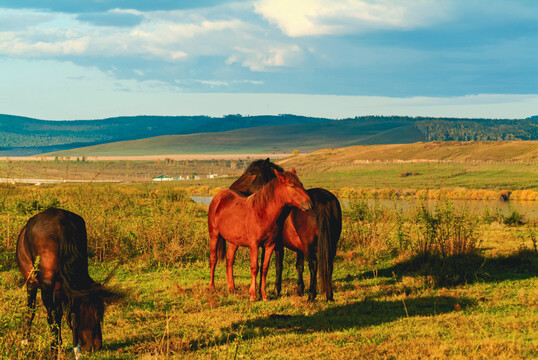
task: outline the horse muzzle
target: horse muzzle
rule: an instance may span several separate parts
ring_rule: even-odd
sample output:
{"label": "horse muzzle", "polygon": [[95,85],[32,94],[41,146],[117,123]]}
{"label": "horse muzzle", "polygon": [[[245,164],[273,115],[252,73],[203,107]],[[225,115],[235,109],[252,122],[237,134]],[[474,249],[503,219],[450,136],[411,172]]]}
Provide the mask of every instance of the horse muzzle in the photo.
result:
{"label": "horse muzzle", "polygon": [[301,208],[303,211],[307,211],[312,210],[313,206],[313,203],[310,201],[305,202],[301,203]]}

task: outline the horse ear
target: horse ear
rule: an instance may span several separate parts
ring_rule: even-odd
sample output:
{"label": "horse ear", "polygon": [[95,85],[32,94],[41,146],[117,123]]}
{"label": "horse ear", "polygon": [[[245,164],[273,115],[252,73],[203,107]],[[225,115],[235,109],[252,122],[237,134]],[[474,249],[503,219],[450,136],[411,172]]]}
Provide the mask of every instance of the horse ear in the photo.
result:
{"label": "horse ear", "polygon": [[273,169],[274,172],[279,181],[283,181],[284,179],[284,177],[275,169]]}
{"label": "horse ear", "polygon": [[296,174],[296,169],[294,168],[292,168],[291,171],[293,174]]}

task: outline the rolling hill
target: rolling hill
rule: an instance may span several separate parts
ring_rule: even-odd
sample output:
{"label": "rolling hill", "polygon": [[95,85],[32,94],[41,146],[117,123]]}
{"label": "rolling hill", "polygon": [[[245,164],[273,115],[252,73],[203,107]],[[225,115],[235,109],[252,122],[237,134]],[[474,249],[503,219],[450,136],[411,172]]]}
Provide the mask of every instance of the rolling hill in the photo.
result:
{"label": "rolling hill", "polygon": [[291,115],[269,116],[254,116],[228,115],[221,118],[214,118],[206,116],[152,116],[118,117],[99,120],[48,121],[16,116],[0,114],[0,156],[17,156],[32,155],[87,146],[120,141],[139,139],[164,135],[187,134],[210,132],[218,132],[246,128],[271,125],[305,124],[331,120]]}
{"label": "rolling hill", "polygon": [[538,141],[497,141],[493,142],[437,142],[405,144],[376,145],[368,146],[355,146],[333,149],[325,149],[302,155],[287,158],[278,162],[287,168],[317,166],[330,166],[336,164],[345,164],[380,161],[384,162],[413,161],[453,161],[457,162],[472,161],[516,162],[531,163],[538,163]]}
{"label": "rolling hill", "polygon": [[188,135],[172,135],[98,145],[52,153],[47,155],[66,156],[148,155],[170,154],[239,153],[291,153],[294,149],[303,152],[307,152],[330,147],[341,147],[360,144],[399,143],[408,143],[426,140],[424,136],[411,122],[404,120],[368,121],[342,120],[296,125],[266,126],[215,133],[204,133]]}
{"label": "rolling hill", "polygon": [[296,149],[302,152],[309,152],[317,149],[362,145],[410,143],[421,141],[480,141],[503,140],[538,140],[538,120],[534,118],[516,120],[462,119],[392,116],[365,116],[339,120],[283,114],[278,116],[252,116],[230,115],[218,118],[203,116],[177,116],[173,117],[151,116],[121,117],[98,120],[46,121],[8,115],[0,115],[0,156],[19,156],[52,153],[60,156],[109,155],[130,155],[216,153],[255,153],[264,152],[287,153]]}

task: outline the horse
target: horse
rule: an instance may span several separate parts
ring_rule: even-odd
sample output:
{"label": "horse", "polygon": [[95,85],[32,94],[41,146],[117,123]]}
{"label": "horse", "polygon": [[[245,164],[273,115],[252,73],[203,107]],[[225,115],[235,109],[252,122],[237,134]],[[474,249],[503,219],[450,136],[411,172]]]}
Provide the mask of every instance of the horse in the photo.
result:
{"label": "horse", "polygon": [[[222,190],[212,200],[209,207],[208,222],[208,227],[210,239],[210,282],[209,289],[214,291],[214,271],[218,259],[223,259],[226,251],[226,270],[228,287],[230,291],[235,291],[233,276],[233,265],[236,251],[239,246],[249,246],[250,254],[251,285],[249,289],[250,301],[256,301],[256,280],[258,269],[258,247],[263,246],[263,261],[260,286],[262,300],[267,300],[265,289],[267,271],[271,255],[275,247],[275,242],[278,230],[289,211],[283,217],[283,212],[288,205],[308,212],[312,207],[311,200],[295,172],[275,172],[273,180],[264,185],[260,191],[247,197],[228,189]],[[230,244],[227,253],[225,240]]]}
{"label": "horse", "polygon": [[[289,217],[285,221],[279,236],[282,236],[282,241],[276,241],[297,253],[296,268],[298,272],[297,293],[302,296],[304,292],[303,272],[304,268],[304,256],[308,260],[310,272],[310,284],[308,302],[314,301],[317,291],[317,272],[319,266],[320,288],[325,293],[327,301],[333,301],[332,276],[333,264],[336,253],[337,245],[342,229],[342,214],[339,200],[330,192],[320,187],[306,190],[313,203],[313,207],[310,211],[302,212],[292,209]],[[253,161],[241,176],[229,188],[246,196],[256,192],[266,183],[272,180],[275,173],[280,173],[284,171],[281,167],[268,159]],[[275,292],[278,297],[281,290],[283,260],[283,249],[277,246],[275,250],[276,264],[276,275]]]}
{"label": "horse", "polygon": [[16,249],[16,257],[19,268],[26,282],[28,314],[26,320],[25,343],[29,341],[31,325],[35,314],[37,290],[41,289],[42,300],[47,312],[47,320],[54,339],[51,346],[53,354],[59,356],[61,342],[61,323],[64,307],[66,310],[66,321],[72,332],[73,344],[75,359],[80,359],[81,351],[96,350],[102,348],[102,334],[101,325],[106,304],[119,300],[122,296],[104,287],[112,274],[102,283],[95,282],[88,274],[87,235],[85,221],[79,215],[62,209],[50,208],[29,219],[19,234]]}

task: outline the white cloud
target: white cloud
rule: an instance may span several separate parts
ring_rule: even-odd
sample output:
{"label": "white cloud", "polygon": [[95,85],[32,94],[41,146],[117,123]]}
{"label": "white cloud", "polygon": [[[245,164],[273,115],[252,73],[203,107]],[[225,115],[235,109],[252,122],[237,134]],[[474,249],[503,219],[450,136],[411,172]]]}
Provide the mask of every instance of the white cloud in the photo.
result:
{"label": "white cloud", "polygon": [[245,48],[237,47],[236,49],[238,54],[229,57],[226,61],[227,64],[232,64],[237,62],[241,63],[242,66],[247,67],[252,71],[258,72],[265,71],[279,67],[285,67],[297,65],[301,58],[302,52],[300,48],[296,45],[290,45],[288,46],[271,46],[264,48]]}
{"label": "white cloud", "polygon": [[261,15],[270,22],[277,25],[283,33],[291,37],[344,34],[359,33],[375,29],[409,29],[423,26],[442,19],[447,16],[448,8],[445,0],[309,0],[259,0],[255,5],[255,11]]}
{"label": "white cloud", "polygon": [[[301,52],[297,45],[291,45],[267,39],[265,30],[256,25],[217,11],[192,10],[142,12],[138,11],[114,9],[108,13],[132,13],[142,18],[140,23],[132,27],[96,26],[78,19],[76,15],[42,12],[35,10],[29,11],[35,18],[47,18],[47,24],[41,23],[11,31],[0,31],[0,55],[34,58],[47,57],[57,57],[69,55],[102,57],[131,56],[148,59],[155,58],[172,62],[183,61],[203,56],[219,56],[226,60],[226,64],[238,64],[253,71],[262,71],[297,64]],[[19,10],[19,17],[27,10]]]}

